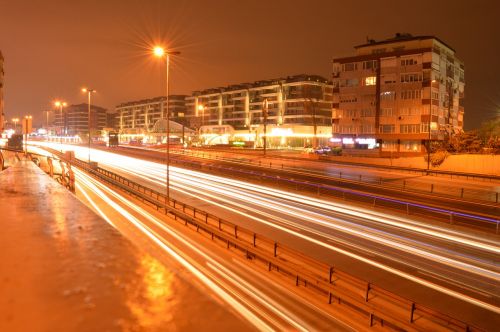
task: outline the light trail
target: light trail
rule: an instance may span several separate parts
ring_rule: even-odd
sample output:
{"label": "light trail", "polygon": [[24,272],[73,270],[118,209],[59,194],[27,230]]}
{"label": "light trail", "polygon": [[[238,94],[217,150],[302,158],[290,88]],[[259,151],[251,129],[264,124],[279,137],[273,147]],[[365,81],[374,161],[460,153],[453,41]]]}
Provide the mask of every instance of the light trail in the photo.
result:
{"label": "light trail", "polygon": [[[381,251],[385,247],[396,249],[409,256],[422,257],[435,262],[490,278],[498,285],[498,264],[494,261],[490,263],[481,261],[478,257],[467,256],[455,250],[466,246],[475,250],[497,255],[500,251],[496,241],[437,226],[433,226],[407,218],[393,216],[380,212],[376,212],[340,203],[336,203],[231,179],[178,168],[171,166],[171,179],[172,189],[182,193],[220,207],[262,224],[355,259],[406,279],[500,314],[500,308],[418,277],[390,266],[348,251],[306,234],[297,231],[297,229],[309,232],[317,237],[339,240],[329,234],[304,225],[305,220],[316,225],[362,238],[381,245]],[[105,165],[160,186],[164,186],[164,165],[96,150],[91,154],[101,165]],[[442,245],[436,247],[426,243],[420,243],[413,239],[415,235],[427,237],[433,241],[443,241]],[[453,246],[455,259],[443,256],[449,250],[441,246],[445,244]],[[375,252],[350,242],[350,246],[388,258],[383,252]],[[397,262],[431,273],[437,273],[424,268],[400,260]],[[394,234],[394,229],[410,233],[411,237]],[[82,148],[71,146],[62,148],[73,149],[78,156]],[[487,266],[490,270],[475,266],[465,261]],[[272,218],[281,222],[266,220],[258,215]],[[377,229],[382,226],[391,228],[385,230]],[[272,214],[283,214],[285,219]],[[368,226],[358,224],[359,222],[368,223]],[[310,211],[312,207],[320,212]],[[325,213],[340,215],[336,217]],[[275,211],[271,213],[264,210]]]}
{"label": "light trail", "polygon": [[[226,283],[224,287],[227,296],[231,296],[227,292],[232,294],[234,300],[243,302],[255,311],[258,311],[260,316],[264,317],[280,330],[287,329],[267,314],[245,299],[249,297],[262,305],[291,325],[295,329],[302,331],[311,330],[303,326],[307,323],[301,321],[293,314],[274,301],[271,300],[253,286],[239,277],[207,254],[206,250],[200,249],[195,241],[190,241],[185,237],[169,228],[165,226],[163,222],[135,204],[109,188],[96,181],[84,173],[77,170],[77,178],[88,187],[97,195],[115,209],[150,238],[156,242],[160,241],[165,244],[165,238],[159,235],[149,227],[121,207],[108,197],[108,195],[116,199],[145,219],[153,223],[169,235],[178,240],[202,257],[207,261],[207,265],[214,270],[226,280],[228,280],[239,289],[235,290],[235,287],[229,287]],[[170,248],[184,257],[186,254],[171,244],[167,244]],[[205,271],[199,267],[196,267],[201,274],[209,275],[212,279],[217,277]],[[86,193],[84,195],[94,207],[96,205]],[[254,324],[257,328],[262,329],[264,323],[261,320],[259,324]],[[253,316],[249,316],[247,311],[242,315],[253,320]],[[110,219],[99,209],[100,214],[107,220]],[[247,295],[243,297],[239,294],[242,291]],[[207,279],[201,278],[200,280],[205,283]],[[170,254],[171,250],[165,250]],[[228,304],[234,304],[230,300]],[[240,306],[234,308],[240,310]],[[222,298],[227,301],[226,296]],[[194,269],[195,264],[191,263]],[[178,256],[174,256],[177,261]],[[218,279],[217,283],[222,283]],[[212,288],[211,284],[207,285]],[[81,186],[78,187],[82,190]],[[153,239],[154,236],[157,240]]]}

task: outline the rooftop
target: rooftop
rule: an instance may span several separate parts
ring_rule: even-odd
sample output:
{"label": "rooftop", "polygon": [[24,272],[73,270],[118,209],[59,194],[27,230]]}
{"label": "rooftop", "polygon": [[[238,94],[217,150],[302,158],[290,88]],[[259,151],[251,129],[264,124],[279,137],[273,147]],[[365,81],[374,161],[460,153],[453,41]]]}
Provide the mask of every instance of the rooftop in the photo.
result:
{"label": "rooftop", "polygon": [[450,49],[454,52],[456,51],[453,48],[443,41],[437,37],[430,35],[414,36],[408,33],[395,33],[394,37],[379,41],[372,39],[367,38],[367,43],[355,46],[355,49],[372,46],[376,45],[380,45],[389,44],[397,42],[406,41],[421,40],[434,39],[438,41]]}
{"label": "rooftop", "polygon": [[208,89],[196,91],[193,92],[193,96],[201,95],[206,94],[210,94],[219,93],[227,91],[234,91],[274,85],[286,83],[301,82],[311,81],[325,83],[330,84],[329,80],[321,76],[312,74],[300,74],[296,75],[277,78],[256,81],[252,83],[242,83],[229,85],[225,87],[210,88]]}

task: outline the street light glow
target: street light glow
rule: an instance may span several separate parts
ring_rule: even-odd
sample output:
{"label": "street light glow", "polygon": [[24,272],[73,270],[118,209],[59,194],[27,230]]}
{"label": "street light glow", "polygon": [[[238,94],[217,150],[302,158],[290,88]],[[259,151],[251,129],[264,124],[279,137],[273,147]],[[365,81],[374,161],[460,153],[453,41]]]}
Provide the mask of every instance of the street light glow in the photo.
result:
{"label": "street light glow", "polygon": [[158,46],[156,46],[153,51],[155,56],[158,57],[163,57],[165,53],[165,51],[162,47]]}

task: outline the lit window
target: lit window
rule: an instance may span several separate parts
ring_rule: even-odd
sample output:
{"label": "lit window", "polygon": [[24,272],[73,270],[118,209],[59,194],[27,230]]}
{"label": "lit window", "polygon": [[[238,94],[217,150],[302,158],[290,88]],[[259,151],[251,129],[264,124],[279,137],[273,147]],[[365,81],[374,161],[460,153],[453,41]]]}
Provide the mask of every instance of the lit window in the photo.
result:
{"label": "lit window", "polygon": [[368,86],[375,85],[376,83],[376,76],[370,76],[365,78],[365,85]]}

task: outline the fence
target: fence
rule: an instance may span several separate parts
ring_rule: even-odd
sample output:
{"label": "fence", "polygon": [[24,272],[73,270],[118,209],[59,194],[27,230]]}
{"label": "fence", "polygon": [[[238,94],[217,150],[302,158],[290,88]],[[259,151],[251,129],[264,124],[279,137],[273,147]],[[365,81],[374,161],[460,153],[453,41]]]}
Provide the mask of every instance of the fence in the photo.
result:
{"label": "fence", "polygon": [[[373,284],[350,275],[333,267],[310,258],[299,252],[249,230],[194,207],[171,198],[168,202],[164,194],[102,168],[74,159],[67,161],[106,182],[125,191],[143,201],[155,206],[158,210],[163,209],[168,216],[233,251],[240,254],[271,272],[287,278],[298,287],[302,287],[315,296],[317,300],[329,305],[332,310],[340,309],[356,315],[366,321],[367,326],[397,330],[468,331],[480,331],[479,328],[466,323],[392,293]],[[64,160],[64,156],[57,151],[50,151]]]}
{"label": "fence", "polygon": [[[256,166],[285,171],[292,173],[306,173],[310,176],[317,176],[324,179],[341,179],[346,183],[350,181],[366,184],[383,186],[390,189],[402,191],[432,194],[441,196],[489,202],[499,203],[500,199],[500,193],[495,191],[475,189],[453,186],[420,183],[416,181],[407,180],[395,181],[392,179],[385,179],[380,176],[373,176],[350,172],[329,172],[327,176],[323,173],[297,167],[286,166],[282,163],[272,162],[263,162],[260,160],[229,158],[215,155],[215,158],[208,153],[206,154],[188,150],[180,150],[175,153],[201,158]],[[476,177],[486,178],[500,181],[500,177],[496,176],[486,176],[463,173],[440,171],[440,173],[451,176]],[[396,167],[396,170],[409,171],[415,172],[415,169],[409,168],[400,169]]]}
{"label": "fence", "polygon": [[[214,172],[216,171],[225,176],[229,174],[238,175],[245,179],[252,178],[261,181],[267,181],[275,185],[280,185],[297,190],[306,190],[321,195],[328,195],[348,200],[372,204],[373,207],[381,207],[394,209],[407,214],[416,214],[434,218],[441,221],[451,224],[461,224],[495,232],[497,235],[500,231],[500,220],[496,217],[476,212],[474,214],[458,209],[447,209],[431,203],[422,204],[393,198],[379,194],[372,194],[356,190],[329,185],[315,182],[301,181],[297,179],[286,177],[281,173],[278,175],[273,175],[268,172],[250,171],[239,168],[227,167],[220,165],[204,165],[195,161],[176,158],[171,158],[171,163],[193,168],[198,170],[205,169]],[[148,158],[156,160],[164,163],[164,159],[157,156],[148,156]],[[497,211],[497,207],[490,207],[492,210]]]}

